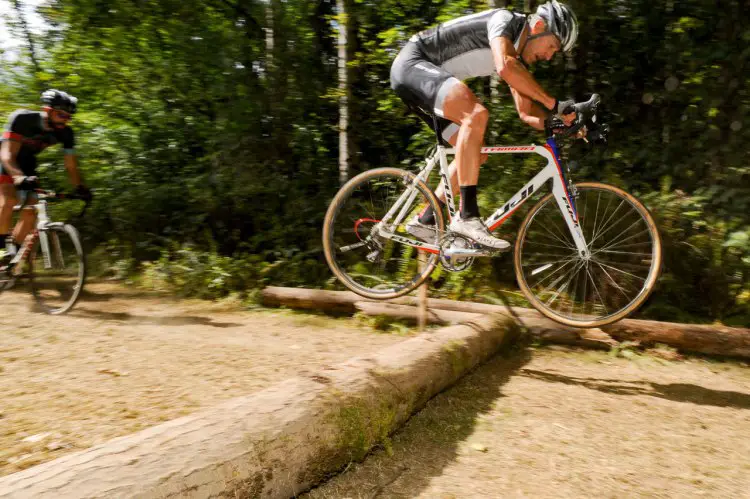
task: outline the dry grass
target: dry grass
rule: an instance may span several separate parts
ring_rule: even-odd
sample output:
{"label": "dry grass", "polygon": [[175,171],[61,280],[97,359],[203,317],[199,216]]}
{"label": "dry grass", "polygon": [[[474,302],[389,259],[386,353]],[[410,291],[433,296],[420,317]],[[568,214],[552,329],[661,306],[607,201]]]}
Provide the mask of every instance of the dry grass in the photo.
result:
{"label": "dry grass", "polygon": [[606,353],[557,349],[522,350],[508,358],[497,358],[433,401],[391,439],[390,454],[380,451],[308,494],[307,498],[481,498],[494,497],[567,498],[590,497],[750,497],[750,370],[746,364],[692,358],[674,363],[648,354],[624,359]]}
{"label": "dry grass", "polygon": [[242,310],[239,303],[177,300],[151,293],[147,294],[109,284],[94,284],[69,316],[52,317],[29,312],[30,297],[21,290],[2,294],[3,306],[0,329],[0,476],[181,416],[233,397],[245,395],[296,375],[404,340],[401,336],[384,334],[350,319],[335,319],[280,310]]}

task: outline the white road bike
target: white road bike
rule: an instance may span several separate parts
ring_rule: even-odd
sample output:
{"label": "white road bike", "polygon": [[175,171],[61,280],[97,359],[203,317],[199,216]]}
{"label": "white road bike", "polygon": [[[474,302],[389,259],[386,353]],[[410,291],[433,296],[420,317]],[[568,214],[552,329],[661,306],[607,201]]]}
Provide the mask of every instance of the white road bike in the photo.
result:
{"label": "white road bike", "polygon": [[86,273],[85,256],[77,229],[72,224],[52,221],[47,212],[47,201],[80,199],[86,203],[77,218],[82,218],[91,201],[75,194],[57,193],[36,188],[37,203],[30,205],[15,206],[14,211],[26,209],[36,211],[37,226],[27,236],[15,256],[5,268],[0,269],[0,292],[13,288],[18,280],[27,280],[39,309],[48,314],[54,315],[66,313],[75,305],[83,289]]}
{"label": "white road bike", "polygon": [[[589,101],[574,105],[578,116],[570,128],[553,118],[546,121],[546,146],[482,147],[482,154],[538,154],[547,160],[546,166],[508,201],[483,222],[492,231],[499,227],[544,185],[551,184],[551,191],[534,205],[520,226],[514,246],[514,266],[518,285],[532,306],[550,319],[573,327],[595,327],[612,323],[629,315],[643,303],[654,288],[661,270],[662,246],[655,222],[644,205],[622,189],[598,182],[570,183],[560,159],[557,141],[570,136],[606,143],[607,126],[597,122],[599,96],[594,94]],[[331,202],[324,221],[323,242],[326,259],[335,276],[349,289],[369,299],[390,299],[412,292],[427,279],[439,263],[448,271],[468,270],[476,257],[493,257],[499,254],[465,237],[445,230],[446,224],[435,194],[426,184],[429,177],[438,164],[449,217],[457,216],[448,173],[448,155],[455,155],[455,149],[445,147],[439,143],[418,174],[395,168],[377,168],[358,175],[345,184]],[[429,204],[436,214],[434,223],[429,226],[434,235],[425,242],[409,235],[404,225]],[[427,257],[421,265],[418,256],[423,251]]]}

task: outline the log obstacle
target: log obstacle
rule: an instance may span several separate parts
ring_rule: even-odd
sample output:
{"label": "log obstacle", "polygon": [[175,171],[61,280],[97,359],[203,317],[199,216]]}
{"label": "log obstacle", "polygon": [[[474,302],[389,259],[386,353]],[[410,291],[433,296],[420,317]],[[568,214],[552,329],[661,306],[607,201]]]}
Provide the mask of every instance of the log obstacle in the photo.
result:
{"label": "log obstacle", "polygon": [[338,365],[287,380],[256,394],[237,398],[205,410],[0,478],[0,498],[32,497],[37,498],[202,498],[215,497],[288,498],[300,494],[353,461],[361,459],[435,395],[460,379],[466,372],[487,359],[513,340],[518,331],[506,315],[482,315],[464,325],[455,325],[420,335],[366,356],[357,357]]}
{"label": "log obstacle", "polygon": [[[261,392],[231,400],[211,408],[0,478],[0,498],[32,497],[39,498],[94,497],[176,498],[241,497],[286,498],[303,492],[350,463],[360,459],[406,421],[433,396],[453,384],[468,371],[513,341],[523,327],[542,340],[606,349],[617,344],[613,338],[670,344],[682,350],[750,357],[748,329],[625,320],[604,329],[613,335],[597,329],[583,331],[559,326],[531,310],[500,307],[430,299],[429,305],[440,320],[456,320],[459,316],[442,314],[447,311],[462,313],[461,323],[420,335],[372,354],[287,380]],[[348,313],[374,306],[351,293],[268,287],[263,294],[265,303]],[[403,307],[415,307],[409,296],[392,302],[386,309],[404,315]]]}
{"label": "log obstacle", "polygon": [[[390,303],[383,303],[367,301],[354,302],[354,306],[357,311],[370,315],[383,315],[392,317],[398,319],[419,323],[423,312],[419,307]],[[424,311],[425,317],[425,323],[434,324],[441,324],[460,323],[475,319],[485,315],[474,313],[435,309],[426,308]]]}
{"label": "log obstacle", "polygon": [[[438,324],[442,321],[459,322],[475,314],[511,313],[515,315],[543,341],[599,348],[608,348],[626,340],[647,347],[659,344],[664,344],[684,352],[750,359],[750,329],[711,325],[686,324],[630,319],[624,319],[612,325],[589,329],[576,329],[560,325],[546,318],[533,309],[429,298],[428,303],[429,312],[428,319]],[[352,292],[276,287],[268,287],[262,291],[263,303],[268,306],[282,306],[345,313],[353,313],[360,311],[377,315],[388,315],[409,320],[413,314],[412,310],[417,303],[417,297],[407,296],[383,302],[369,301]],[[466,315],[447,315],[447,311],[459,312]],[[362,302],[376,304],[363,306]]]}

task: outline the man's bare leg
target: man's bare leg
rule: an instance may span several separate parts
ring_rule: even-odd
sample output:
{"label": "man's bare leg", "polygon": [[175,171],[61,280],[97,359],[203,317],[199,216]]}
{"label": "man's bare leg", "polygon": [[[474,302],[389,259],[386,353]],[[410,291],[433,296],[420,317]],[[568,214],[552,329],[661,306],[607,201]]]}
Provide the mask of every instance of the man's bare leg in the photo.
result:
{"label": "man's bare leg", "polygon": [[482,160],[481,148],[489,116],[488,111],[466,85],[454,78],[446,81],[438,92],[438,97],[434,109],[443,117],[460,125],[457,136],[455,160],[461,198],[459,217],[452,220],[450,224],[450,230],[466,237],[484,246],[502,250],[511,247],[508,242],[491,235],[480,219],[477,197],[477,186],[480,164]]}

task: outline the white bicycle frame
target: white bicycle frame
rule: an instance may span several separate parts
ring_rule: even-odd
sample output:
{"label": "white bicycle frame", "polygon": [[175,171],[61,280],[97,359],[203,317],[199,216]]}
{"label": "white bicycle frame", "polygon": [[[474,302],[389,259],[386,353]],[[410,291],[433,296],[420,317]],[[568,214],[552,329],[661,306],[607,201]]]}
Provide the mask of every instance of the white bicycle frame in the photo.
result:
{"label": "white bicycle frame", "polygon": [[14,266],[26,256],[26,252],[30,251],[35,237],[39,237],[40,245],[43,257],[45,269],[49,269],[52,267],[50,247],[50,239],[58,262],[63,263],[63,257],[58,237],[53,233],[51,239],[47,229],[56,226],[63,226],[64,224],[60,222],[51,222],[46,209],[47,202],[43,198],[38,200],[36,204],[29,206],[18,205],[16,208],[20,210],[25,209],[32,209],[36,211],[37,215],[37,222],[35,230],[28,234],[24,242],[16,255],[11,262],[15,269],[16,274],[21,272],[21,266]]}
{"label": "white bicycle frame", "polygon": [[[526,146],[482,147],[481,154],[501,154],[534,153],[547,159],[547,165],[529,182],[523,187],[507,202],[483,222],[491,232],[501,225],[543,185],[551,180],[554,197],[580,254],[584,258],[588,258],[590,254],[582,231],[579,224],[578,215],[561,165],[558,158],[557,147],[551,138],[545,146],[530,145]],[[440,250],[439,246],[395,234],[394,230],[406,217],[418,192],[415,181],[398,199],[379,223],[377,232],[380,236],[413,246],[428,252],[438,254]],[[426,183],[436,164],[440,164],[441,183],[445,190],[447,208],[451,219],[456,215],[454,196],[449,178],[448,161],[447,157],[456,153],[455,148],[448,148],[438,145],[436,153],[428,158],[425,166],[419,173],[416,178]],[[475,251],[464,250],[466,254],[479,254]]]}

